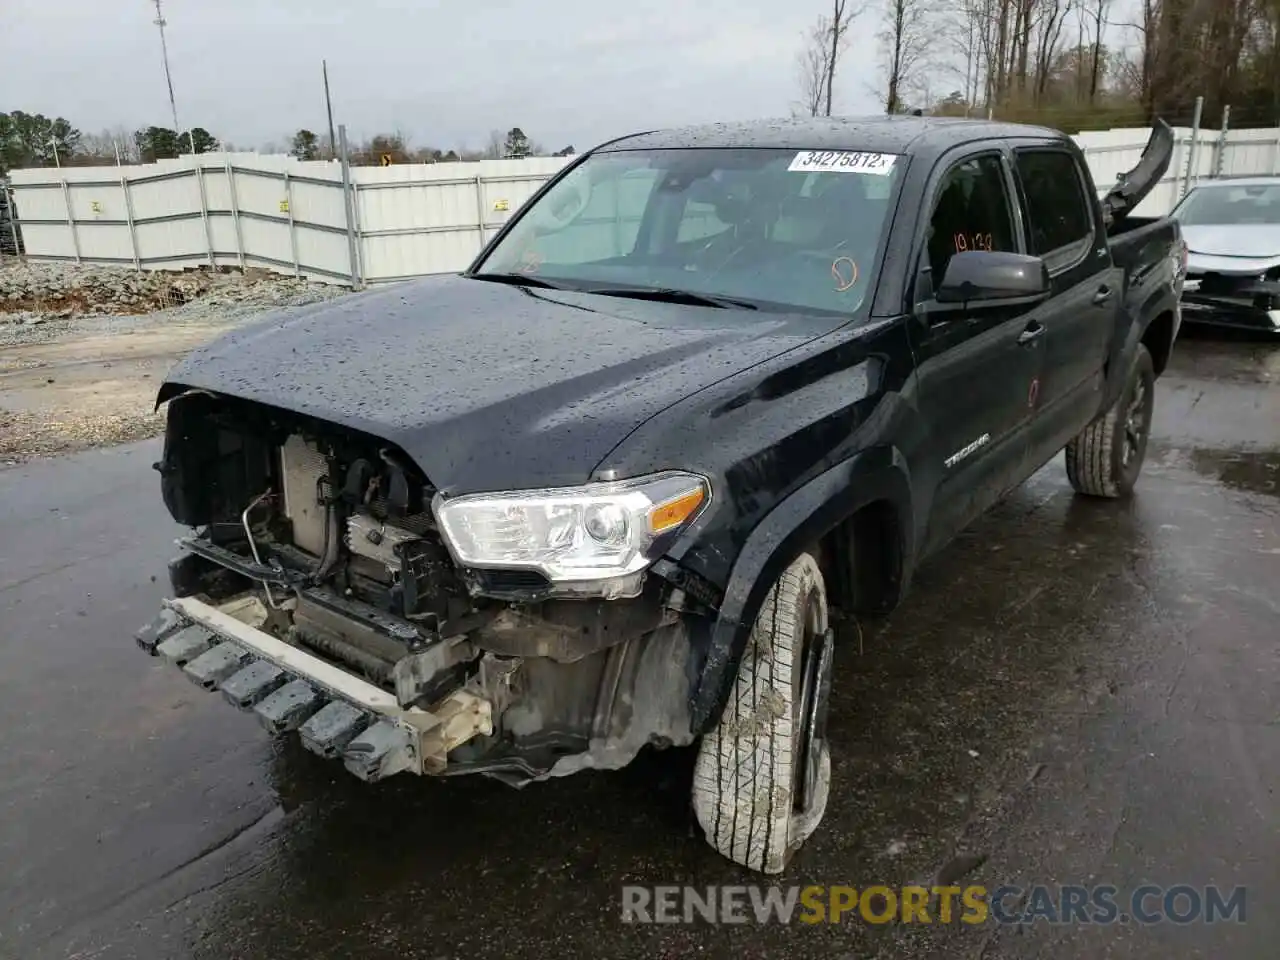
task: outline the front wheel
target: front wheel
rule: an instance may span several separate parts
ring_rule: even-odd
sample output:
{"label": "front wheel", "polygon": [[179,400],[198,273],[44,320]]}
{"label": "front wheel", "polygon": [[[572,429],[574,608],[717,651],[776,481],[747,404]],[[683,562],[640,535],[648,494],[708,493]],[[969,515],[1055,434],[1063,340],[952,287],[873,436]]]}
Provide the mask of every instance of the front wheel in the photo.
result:
{"label": "front wheel", "polygon": [[1153,416],[1155,376],[1152,358],[1146,346],[1139,344],[1127,382],[1116,402],[1072,440],[1064,450],[1068,480],[1077,492],[1094,497],[1117,498],[1131,493],[1139,476],[1144,459]]}
{"label": "front wheel", "polygon": [[786,569],[768,593],[750,635],[730,696],[718,724],[702,739],[694,773],[693,808],[710,844],[726,857],[749,868],[766,873],[780,873],[791,855],[814,831],[826,811],[832,767],[825,732],[832,654],[824,581],[815,558],[804,553]]}

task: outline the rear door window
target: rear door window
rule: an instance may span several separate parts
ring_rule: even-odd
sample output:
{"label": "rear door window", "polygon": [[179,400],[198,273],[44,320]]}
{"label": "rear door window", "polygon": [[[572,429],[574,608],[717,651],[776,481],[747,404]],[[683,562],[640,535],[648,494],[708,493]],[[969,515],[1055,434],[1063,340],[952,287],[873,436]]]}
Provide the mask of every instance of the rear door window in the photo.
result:
{"label": "rear door window", "polygon": [[1029,248],[1030,253],[1052,261],[1051,266],[1062,265],[1083,255],[1093,234],[1092,208],[1075,158],[1064,150],[1020,150],[1016,154],[1016,166],[1025,199]]}

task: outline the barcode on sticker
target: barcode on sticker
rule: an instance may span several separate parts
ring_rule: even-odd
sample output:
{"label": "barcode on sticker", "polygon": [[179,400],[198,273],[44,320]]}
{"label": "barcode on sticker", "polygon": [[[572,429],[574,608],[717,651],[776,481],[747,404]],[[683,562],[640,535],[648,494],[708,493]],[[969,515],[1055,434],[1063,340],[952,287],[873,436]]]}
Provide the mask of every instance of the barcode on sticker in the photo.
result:
{"label": "barcode on sticker", "polygon": [[896,158],[894,154],[873,153],[850,151],[804,151],[797,154],[787,169],[792,172],[854,172],[887,175],[892,171]]}

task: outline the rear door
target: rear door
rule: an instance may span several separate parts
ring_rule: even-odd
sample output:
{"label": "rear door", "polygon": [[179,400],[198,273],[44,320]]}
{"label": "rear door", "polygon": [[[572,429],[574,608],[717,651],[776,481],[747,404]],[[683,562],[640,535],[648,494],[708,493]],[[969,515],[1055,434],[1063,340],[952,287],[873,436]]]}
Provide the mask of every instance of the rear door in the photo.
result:
{"label": "rear door", "polygon": [[1047,327],[1045,364],[1040,383],[1036,417],[1031,433],[1032,456],[1046,461],[1097,414],[1102,397],[1104,367],[1123,296],[1123,272],[1113,266],[1096,199],[1090,196],[1091,182],[1077,155],[1065,146],[1039,145],[1015,149],[1013,155],[1029,252],[1044,259],[1050,273],[1053,292],[1042,321]]}
{"label": "rear door", "polygon": [[918,411],[929,433],[918,491],[933,494],[923,548],[927,552],[943,544],[1023,476],[1030,397],[1042,366],[1044,338],[1038,319],[1040,307],[1003,304],[970,304],[967,309],[938,309],[931,295],[953,255],[967,249],[1024,252],[1024,242],[1015,214],[1013,183],[1003,151],[995,145],[945,162],[931,189],[930,218],[919,243],[915,315],[909,326],[917,362]]}

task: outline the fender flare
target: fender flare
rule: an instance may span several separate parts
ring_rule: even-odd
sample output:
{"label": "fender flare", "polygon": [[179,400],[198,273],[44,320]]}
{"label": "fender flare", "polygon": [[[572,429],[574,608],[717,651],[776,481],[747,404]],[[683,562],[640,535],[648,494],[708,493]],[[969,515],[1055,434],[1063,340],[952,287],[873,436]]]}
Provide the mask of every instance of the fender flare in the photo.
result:
{"label": "fender flare", "polygon": [[1152,293],[1138,309],[1134,322],[1130,323],[1123,339],[1120,343],[1109,366],[1104,399],[1101,410],[1105,411],[1114,403],[1124,388],[1127,376],[1138,347],[1154,319],[1166,312],[1173,313],[1176,321],[1178,302],[1171,292],[1162,288]]}
{"label": "fender flare", "polygon": [[910,484],[907,462],[897,448],[877,447],[855,454],[806,483],[773,508],[748,536],[734,564],[710,636],[705,661],[692,695],[690,717],[694,735],[702,734],[719,719],[756,617],[771,586],[796,556],[865,505],[887,499],[897,511],[903,536],[903,583],[908,581],[914,550]]}

